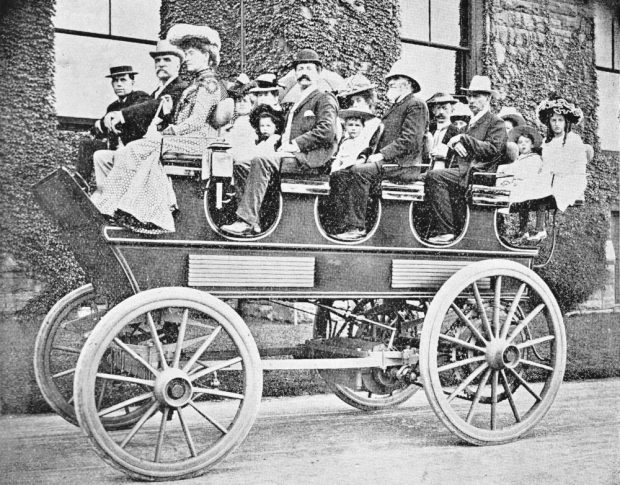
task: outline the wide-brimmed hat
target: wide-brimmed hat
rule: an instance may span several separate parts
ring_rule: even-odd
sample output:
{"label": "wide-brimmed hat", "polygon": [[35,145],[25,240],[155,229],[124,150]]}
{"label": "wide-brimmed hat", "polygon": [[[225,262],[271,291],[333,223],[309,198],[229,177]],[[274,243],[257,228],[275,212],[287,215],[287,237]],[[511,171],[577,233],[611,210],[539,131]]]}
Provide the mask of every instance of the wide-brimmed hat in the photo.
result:
{"label": "wide-brimmed hat", "polygon": [[546,123],[549,117],[553,114],[560,114],[565,116],[566,120],[574,124],[580,123],[583,118],[583,112],[579,107],[563,98],[555,98],[542,101],[537,108],[538,117],[542,123]]}
{"label": "wide-brimmed hat", "polygon": [[156,47],[154,51],[149,52],[149,55],[153,58],[160,56],[167,55],[174,55],[178,57],[182,62],[184,59],[184,53],[180,49],[173,45],[167,40],[163,39],[158,41]]}
{"label": "wide-brimmed hat", "polygon": [[195,38],[201,40],[201,41],[215,46],[219,49],[221,48],[221,40],[218,32],[206,25],[175,24],[169,29],[166,39],[174,45],[181,45],[186,39]]}
{"label": "wide-brimmed hat", "polygon": [[259,126],[260,119],[264,117],[268,117],[272,119],[272,120],[276,126],[276,131],[281,133],[284,129],[285,118],[282,110],[274,108],[270,105],[266,104],[260,104],[253,109],[250,114],[250,123],[255,130],[258,130]]}
{"label": "wide-brimmed hat", "polygon": [[459,102],[454,106],[453,112],[450,117],[451,121],[453,122],[457,120],[469,121],[473,115],[472,111],[469,108],[466,104]]}
{"label": "wide-brimmed hat", "polygon": [[319,57],[318,53],[312,49],[308,48],[298,51],[296,57],[292,62],[293,67],[295,67],[299,64],[304,63],[313,63],[323,68],[323,64]]}
{"label": "wide-brimmed hat", "polygon": [[486,93],[491,95],[496,94],[496,91],[492,89],[491,84],[491,79],[487,76],[475,75],[471,80],[468,88],[462,88],[463,91],[472,92],[477,92]]}
{"label": "wide-brimmed hat", "polygon": [[347,97],[356,94],[371,90],[376,88],[376,84],[371,83],[371,82],[367,77],[360,73],[357,73],[345,79],[345,84],[343,88],[337,92],[338,97]]}
{"label": "wide-brimmed hat", "polygon": [[239,99],[243,97],[250,92],[249,90],[252,84],[249,78],[245,73],[240,73],[234,81],[230,81],[226,83],[226,89],[230,98]]}
{"label": "wide-brimmed hat", "polygon": [[430,106],[436,104],[454,104],[458,103],[458,100],[448,93],[442,92],[437,92],[430,98],[425,102]]}
{"label": "wide-brimmed hat", "polygon": [[408,64],[401,60],[396,62],[388,73],[385,77],[386,81],[393,77],[404,77],[408,79],[412,82],[413,94],[418,92],[422,89],[417,81],[413,76],[413,74]]}
{"label": "wide-brimmed hat", "polygon": [[134,70],[132,66],[128,65],[124,65],[120,66],[110,67],[110,74],[105,76],[107,78],[112,78],[126,74],[134,74],[132,75],[138,74],[138,72]]}
{"label": "wide-brimmed hat", "polygon": [[523,125],[517,126],[510,131],[508,135],[508,141],[516,143],[521,135],[529,135],[533,140],[533,147],[536,148],[540,147],[542,143],[542,137],[536,128],[525,124]]}
{"label": "wide-brimmed hat", "polygon": [[276,73],[265,73],[260,75],[255,79],[253,83],[253,87],[248,91],[251,93],[268,92],[272,92],[274,91],[279,92],[283,87],[277,82]]}
{"label": "wide-brimmed hat", "polygon": [[365,121],[376,116],[368,110],[361,108],[351,108],[349,109],[340,110],[338,114],[339,117],[345,120],[348,118],[360,118]]}
{"label": "wide-brimmed hat", "polygon": [[516,108],[512,107],[502,107],[498,114],[498,116],[504,120],[511,121],[515,127],[526,125],[526,121],[522,115],[518,112]]}

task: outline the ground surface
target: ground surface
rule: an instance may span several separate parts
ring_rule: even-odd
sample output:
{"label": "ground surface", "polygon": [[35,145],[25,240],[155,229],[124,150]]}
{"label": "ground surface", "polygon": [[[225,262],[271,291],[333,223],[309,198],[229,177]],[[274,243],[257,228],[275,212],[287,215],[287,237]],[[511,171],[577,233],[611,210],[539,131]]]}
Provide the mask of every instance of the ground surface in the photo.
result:
{"label": "ground surface", "polygon": [[[245,442],[205,476],[176,483],[191,484],[358,484],[362,483],[479,484],[515,483],[560,484],[620,484],[620,379],[564,383],[550,412],[529,434],[517,442],[493,447],[476,447],[465,445],[441,424],[425,401],[423,390],[402,407],[374,414],[364,413],[349,407],[332,395],[325,395],[263,399],[259,416]],[[0,416],[0,483],[13,484],[33,483],[92,484],[132,483],[123,474],[108,466],[95,455],[82,433],[55,415]]]}

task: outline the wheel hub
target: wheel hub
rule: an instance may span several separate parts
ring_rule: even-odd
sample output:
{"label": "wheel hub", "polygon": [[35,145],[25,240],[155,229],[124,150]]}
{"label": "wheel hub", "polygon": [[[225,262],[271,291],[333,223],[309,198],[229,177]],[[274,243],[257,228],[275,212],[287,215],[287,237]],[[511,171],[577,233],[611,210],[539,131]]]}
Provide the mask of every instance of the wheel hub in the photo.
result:
{"label": "wheel hub", "polygon": [[518,365],[520,358],[520,352],[517,346],[513,344],[509,344],[505,339],[493,339],[488,344],[486,350],[486,358],[490,367],[495,370],[501,370],[507,368],[513,368]]}
{"label": "wheel hub", "polygon": [[186,373],[179,369],[168,369],[161,372],[155,382],[154,393],[159,402],[167,406],[180,407],[186,404],[191,398],[193,391],[192,385]]}

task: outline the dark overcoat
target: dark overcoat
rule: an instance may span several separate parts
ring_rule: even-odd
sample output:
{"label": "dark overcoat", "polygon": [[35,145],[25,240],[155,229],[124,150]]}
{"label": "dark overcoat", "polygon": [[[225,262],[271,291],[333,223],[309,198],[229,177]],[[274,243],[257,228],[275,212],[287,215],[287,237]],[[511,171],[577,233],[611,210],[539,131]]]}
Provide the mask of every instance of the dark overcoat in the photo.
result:
{"label": "dark overcoat", "polygon": [[[114,151],[117,147],[119,137],[123,144],[125,145],[134,140],[141,138],[145,134],[135,130],[127,129],[123,128],[118,136],[108,131],[105,127],[102,116],[99,124],[101,128],[102,132],[98,133],[93,133],[97,136],[107,137],[109,140],[109,148]],[[118,99],[112,103],[107,107],[106,114],[113,111],[120,111],[124,108],[147,101],[152,98],[145,91],[133,91],[122,99]]]}

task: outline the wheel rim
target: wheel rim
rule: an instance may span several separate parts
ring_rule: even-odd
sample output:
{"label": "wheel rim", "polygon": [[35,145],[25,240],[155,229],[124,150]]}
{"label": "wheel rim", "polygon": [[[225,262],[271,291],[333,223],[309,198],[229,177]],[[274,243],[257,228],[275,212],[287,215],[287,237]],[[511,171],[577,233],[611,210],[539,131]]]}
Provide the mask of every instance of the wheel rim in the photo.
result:
{"label": "wheel rim", "polygon": [[[361,385],[354,387],[335,382],[333,371],[318,371],[335,395],[348,404],[361,410],[370,411],[393,407],[405,402],[419,390],[419,386],[399,379],[396,374],[403,369],[368,369],[361,372]],[[315,318],[315,329],[321,329],[322,336],[326,338],[343,337],[357,338],[384,344],[385,349],[394,350],[402,350],[405,344],[391,339],[392,331],[383,331],[369,324],[359,324],[353,319],[338,317],[327,309],[320,308]],[[374,321],[399,328],[401,333],[403,324],[409,324],[413,328],[411,321],[418,316],[419,308],[414,308],[406,303],[399,301],[400,305],[384,303],[380,300],[363,299],[340,302],[336,305],[347,309],[351,314],[364,316]]]}
{"label": "wheel rim", "polygon": [[[134,478],[149,479],[185,478],[202,474],[241,443],[249,431],[257,413],[262,389],[262,374],[258,352],[250,334],[240,317],[224,303],[202,292],[185,288],[162,288],[141,293],[121,303],[108,314],[89,338],[79,361],[76,376],[76,407],[80,424],[86,431],[97,452],[108,462]],[[113,415],[126,406],[142,403],[142,414],[129,431],[121,433],[104,429],[102,417]],[[100,379],[116,384],[117,389],[100,398],[92,391]],[[102,405],[98,407],[97,399],[102,399]]]}
{"label": "wheel rim", "polygon": [[[484,261],[460,270],[444,284],[433,301],[425,321],[420,349],[420,366],[426,394],[432,407],[446,426],[463,439],[475,444],[490,444],[512,441],[531,429],[547,412],[561,383],[565,366],[566,340],[560,311],[549,289],[539,277],[526,267],[510,261]],[[456,319],[469,329],[473,338],[465,339],[451,335],[450,329]],[[476,319],[461,310],[466,306],[477,308]]]}

